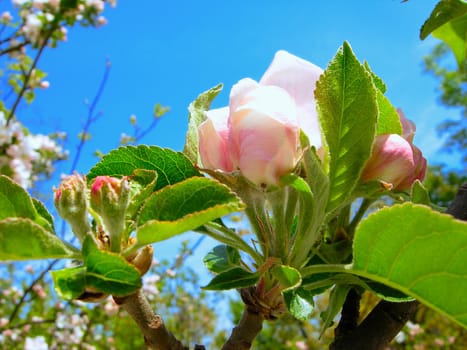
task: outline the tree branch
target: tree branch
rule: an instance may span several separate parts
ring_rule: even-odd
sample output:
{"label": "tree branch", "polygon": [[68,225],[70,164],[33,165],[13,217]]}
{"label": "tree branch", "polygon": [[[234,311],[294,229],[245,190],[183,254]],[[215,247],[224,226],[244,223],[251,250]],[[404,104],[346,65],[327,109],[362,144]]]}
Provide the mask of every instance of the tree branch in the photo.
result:
{"label": "tree branch", "polygon": [[233,330],[229,338],[221,350],[246,350],[250,349],[253,341],[262,329],[262,324],[264,319],[263,315],[250,301],[251,296],[248,294],[256,292],[254,287],[252,288],[239,290],[245,306],[241,319],[238,324]]}
{"label": "tree branch", "polygon": [[188,350],[188,347],[184,347],[179,340],[177,340],[173,334],[167,330],[161,317],[153,312],[151,306],[141,290],[123,298],[113,296],[117,304],[125,309],[129,315],[133,318],[143,333],[146,346],[151,350]]}
{"label": "tree branch", "polygon": [[[395,303],[384,301],[380,301],[360,325],[351,329],[353,326],[349,327],[344,323],[352,316],[347,314],[349,310],[344,308],[342,312],[341,320],[335,331],[335,340],[330,346],[330,350],[362,349],[373,350],[380,350],[384,349],[394,337],[398,334],[405,324],[415,312],[419,304],[418,301]],[[446,212],[457,219],[467,221],[467,183],[461,186],[452,202]],[[353,297],[349,291],[346,302]],[[354,312],[354,310],[349,311]]]}

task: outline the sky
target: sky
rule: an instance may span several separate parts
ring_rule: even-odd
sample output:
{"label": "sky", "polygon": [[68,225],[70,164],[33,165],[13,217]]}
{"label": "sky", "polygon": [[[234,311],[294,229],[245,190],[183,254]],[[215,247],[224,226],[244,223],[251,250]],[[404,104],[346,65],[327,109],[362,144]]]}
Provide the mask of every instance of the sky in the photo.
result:
{"label": "sky", "polygon": [[[119,1],[116,8],[109,8],[104,12],[109,24],[97,29],[75,27],[68,32],[68,40],[56,49],[46,51],[38,65],[48,73],[49,89],[38,92],[36,100],[30,107],[23,103],[17,111],[18,116],[32,131],[45,133],[62,130],[69,134],[67,145],[72,159],[78,141],[76,136],[81,129],[87,113],[83,100],[92,100],[102,78],[107,60],[111,61],[111,72],[98,107],[103,116],[91,127],[92,139],[86,146],[78,167],[78,172],[85,173],[98,161],[93,154],[96,149],[106,153],[117,146],[122,132],[131,133],[129,118],[134,114],[142,126],[151,123],[153,107],[157,102],[170,107],[170,111],[141,143],[156,145],[182,151],[187,125],[187,107],[200,93],[222,82],[225,89],[213,104],[214,108],[227,105],[230,87],[245,76],[259,80],[271,62],[276,51],[283,49],[325,68],[343,42],[348,40],[360,62],[366,60],[387,85],[387,95],[394,105],[403,109],[407,117],[415,121],[418,129],[415,141],[430,163],[447,162],[451,156],[440,151],[442,141],[436,132],[436,125],[446,117],[454,118],[458,113],[439,105],[435,78],[423,73],[422,57],[428,54],[437,41],[431,37],[422,42],[419,38],[419,29],[438,1],[432,0],[411,0],[403,3],[399,0],[279,0],[231,1],[197,0],[162,1],[144,0],[140,1]],[[199,252],[202,256],[208,248],[207,243]],[[70,165],[66,164],[58,169],[66,172]],[[2,0],[0,6],[7,6],[7,0]]]}

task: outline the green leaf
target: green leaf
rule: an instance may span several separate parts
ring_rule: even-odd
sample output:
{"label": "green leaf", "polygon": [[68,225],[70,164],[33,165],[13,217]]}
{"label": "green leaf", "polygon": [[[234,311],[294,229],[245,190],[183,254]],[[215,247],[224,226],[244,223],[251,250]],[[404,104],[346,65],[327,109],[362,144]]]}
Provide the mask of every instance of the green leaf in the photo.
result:
{"label": "green leaf", "polygon": [[211,250],[204,258],[203,261],[206,267],[212,272],[216,273],[220,273],[230,269],[234,267],[238,267],[240,263],[240,255],[237,249],[224,245],[218,245]]}
{"label": "green leaf", "polygon": [[[432,34],[435,37],[441,40],[450,47],[455,57],[460,71],[465,72],[467,68],[467,10],[466,13],[462,16],[454,19],[433,31]],[[467,3],[466,5],[466,11],[467,9]]]}
{"label": "green leaf", "polygon": [[271,274],[278,280],[281,287],[281,291],[287,291],[298,288],[302,281],[301,276],[299,271],[292,267],[283,265],[276,265],[271,270]]}
{"label": "green leaf", "polygon": [[355,57],[349,44],[345,42],[318,81],[315,93],[321,125],[329,151],[330,162],[329,166],[330,194],[326,211],[330,212],[347,202],[358,182],[364,166],[371,153],[371,149],[375,134],[378,113],[375,88],[371,76]]}
{"label": "green leaf", "polygon": [[99,163],[92,168],[87,176],[88,183],[97,176],[106,175],[115,177],[130,176],[142,176],[134,172],[140,169],[156,171],[158,175],[156,184],[154,190],[157,190],[165,186],[179,182],[194,176],[200,176],[200,174],[185,155],[179,152],[154,146],[149,146],[141,145],[136,147],[132,146],[121,147],[104,156]]}
{"label": "green leaf", "polygon": [[345,301],[346,297],[348,293],[353,287],[347,284],[338,284],[332,289],[330,293],[328,306],[326,310],[321,314],[322,322],[320,333],[320,338],[329,327],[333,324],[333,320],[340,311]]}
{"label": "green leaf", "polygon": [[72,300],[78,298],[84,292],[86,284],[86,267],[80,266],[81,267],[68,268],[60,270],[50,271],[54,282],[54,288],[58,295],[62,298],[66,300]]}
{"label": "green leaf", "polygon": [[133,174],[134,175],[130,178],[134,181],[130,181],[131,193],[131,198],[130,203],[127,209],[126,215],[131,218],[135,216],[145,201],[153,192],[157,182],[157,172],[153,170],[136,169]]}
{"label": "green leaf", "polygon": [[462,325],[467,327],[467,304],[464,299],[467,294],[467,223],[456,220],[450,216],[433,211],[425,206],[407,203],[382,209],[361,222],[357,229],[354,244],[354,260],[350,272],[383,284],[391,288],[397,289],[442,313]]}
{"label": "green leaf", "polygon": [[52,234],[48,230],[29,219],[25,218],[9,218],[0,221],[0,261],[11,260],[27,260],[57,258],[75,258],[80,255],[77,250],[59,239],[56,235]]}
{"label": "green leaf", "polygon": [[364,66],[366,70],[370,73],[373,82],[376,88],[376,93],[378,109],[377,128],[376,135],[387,134],[395,134],[402,135],[402,127],[399,115],[395,107],[391,103],[388,98],[384,95],[386,87],[382,79],[377,76],[374,72],[372,72],[368,64],[365,62]]}
{"label": "green leaf", "polygon": [[413,183],[411,191],[411,201],[416,204],[421,204],[429,206],[431,202],[429,194],[427,190],[419,180],[417,180]]}
{"label": "green leaf", "polygon": [[387,301],[394,302],[404,302],[413,300],[413,298],[406,295],[398,290],[388,287],[383,284],[372,282],[364,281],[363,287],[371,291],[381,298]]}
{"label": "green leaf", "polygon": [[[0,220],[10,218],[26,218],[31,220],[50,231],[52,231],[51,225],[47,218],[42,217],[38,212],[32,199],[26,191],[18,184],[6,176],[0,174]],[[41,209],[41,215],[44,211]]]}
{"label": "green leaf", "polygon": [[161,241],[190,230],[195,229],[206,223],[215,219],[239,210],[243,209],[243,204],[237,196],[227,187],[214,180],[201,177],[193,177],[173,185],[165,187],[151,196],[142,208],[138,220],[137,234],[138,244],[143,245]]}
{"label": "green leaf", "polygon": [[301,266],[308,256],[308,250],[302,247],[312,247],[320,235],[320,228],[323,222],[325,215],[325,210],[329,197],[329,179],[324,170],[321,162],[314,148],[310,148],[306,137],[302,132],[301,137],[301,145],[304,150],[303,159],[303,163],[305,174],[304,180],[308,186],[300,185],[300,181],[296,181],[290,185],[298,191],[300,200],[298,219],[298,224],[297,234],[291,248],[291,266]]}
{"label": "green leaf", "polygon": [[213,278],[209,283],[209,284],[201,288],[208,290],[225,290],[243,288],[248,287],[254,285],[258,281],[259,277],[259,273],[252,273],[240,267],[236,267],[220,273]]}
{"label": "green leaf", "polygon": [[420,33],[420,39],[424,40],[428,35],[438,28],[449,22],[466,14],[467,12],[467,3],[462,0],[440,0],[430,15],[421,28]]}
{"label": "green leaf", "polygon": [[198,127],[206,118],[205,111],[209,110],[211,104],[215,97],[219,94],[222,89],[222,84],[218,84],[218,85],[204,92],[198,96],[196,100],[191,103],[188,109],[189,111],[189,117],[188,130],[186,136],[186,141],[183,152],[194,164],[200,164],[198,149],[199,145],[198,132]]}
{"label": "green leaf", "polygon": [[122,257],[112,252],[102,251],[98,249],[92,237],[88,234],[83,243],[83,248],[84,264],[86,268],[86,285],[94,288],[102,292],[118,296],[124,296],[130,294],[138,289],[142,287],[141,277],[137,269]]}
{"label": "green leaf", "polygon": [[32,197],[33,204],[39,216],[41,216],[49,225],[48,230],[53,233],[55,232],[54,227],[54,220],[52,216],[47,209],[43,203],[37,199],[33,198]]}
{"label": "green leaf", "polygon": [[365,69],[369,72],[371,76],[376,88],[382,93],[384,94],[386,91],[386,86],[383,80],[372,71],[367,61],[365,61],[364,64]]}
{"label": "green leaf", "polygon": [[306,321],[311,315],[314,307],[313,294],[306,290],[302,288],[297,289],[288,291],[284,293],[284,300],[289,311],[292,316],[301,321]]}

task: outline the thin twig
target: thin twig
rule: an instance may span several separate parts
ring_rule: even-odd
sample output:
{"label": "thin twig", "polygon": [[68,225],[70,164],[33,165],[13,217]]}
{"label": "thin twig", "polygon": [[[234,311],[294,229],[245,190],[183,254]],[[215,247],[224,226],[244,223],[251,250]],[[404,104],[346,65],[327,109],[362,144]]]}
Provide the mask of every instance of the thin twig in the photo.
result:
{"label": "thin twig", "polygon": [[93,122],[97,120],[100,115],[99,114],[95,114],[95,110],[105,88],[110,72],[111,65],[109,60],[107,61],[104,73],[97,92],[88,110],[86,121],[82,129],[80,142],[77,147],[76,152],[70,171],[71,174],[76,170],[78,162],[80,159],[83,148],[86,141],[86,136]]}
{"label": "thin twig", "polygon": [[19,303],[16,303],[14,308],[9,318],[9,323],[11,323],[15,318],[23,305],[28,294],[32,291],[34,286],[41,280],[42,280],[48,271],[53,268],[53,266],[60,260],[56,259],[51,262],[39,275],[36,279],[34,279],[24,291],[23,294],[18,302]]}
{"label": "thin twig", "polygon": [[42,44],[39,48],[36,56],[31,66],[24,79],[24,81],[20,91],[18,94],[16,99],[12,107],[6,120],[6,126],[8,126],[10,122],[13,118],[16,110],[22,98],[28,87],[28,84],[33,72],[35,69],[41,56],[51,37],[59,22],[55,22],[47,33]]}

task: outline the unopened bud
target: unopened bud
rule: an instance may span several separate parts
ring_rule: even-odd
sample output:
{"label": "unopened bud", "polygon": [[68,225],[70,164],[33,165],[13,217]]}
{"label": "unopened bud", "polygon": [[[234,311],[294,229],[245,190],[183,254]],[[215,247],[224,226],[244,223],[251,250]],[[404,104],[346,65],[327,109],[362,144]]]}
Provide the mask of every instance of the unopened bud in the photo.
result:
{"label": "unopened bud", "polygon": [[41,81],[40,84],[40,88],[46,89],[50,87],[50,82],[48,81]]}
{"label": "unopened bud", "polygon": [[137,253],[135,257],[128,261],[136,267],[140,274],[142,276],[147,273],[147,272],[150,268],[152,264],[153,252],[153,247],[150,245],[146,245],[148,246],[145,246]]}
{"label": "unopened bud", "polygon": [[90,202],[92,207],[101,218],[105,228],[110,237],[111,250],[116,252],[120,251],[121,237],[125,227],[125,216],[126,210],[129,204],[130,196],[130,188],[128,180],[125,176],[121,179],[108,176],[97,176],[91,188]]}
{"label": "unopened bud", "polygon": [[86,194],[86,182],[84,177],[77,174],[73,174],[64,178],[57,189],[55,189],[54,203],[59,215],[69,223],[75,235],[82,241],[87,233],[90,229],[89,223],[87,217]]}

